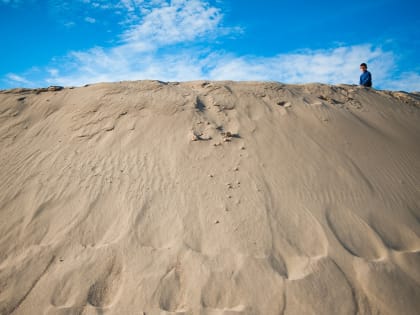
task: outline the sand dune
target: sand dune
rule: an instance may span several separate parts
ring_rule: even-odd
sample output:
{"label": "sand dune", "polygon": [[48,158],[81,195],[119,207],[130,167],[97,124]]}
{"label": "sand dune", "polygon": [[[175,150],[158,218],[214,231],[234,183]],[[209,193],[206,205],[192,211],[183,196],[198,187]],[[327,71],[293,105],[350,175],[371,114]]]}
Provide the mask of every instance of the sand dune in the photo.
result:
{"label": "sand dune", "polygon": [[197,314],[216,315],[253,314],[276,315],[328,314],[416,315],[420,309],[420,95],[400,92],[377,91],[354,86],[302,85],[250,82],[204,82],[166,83],[154,81],[95,84],[78,88],[0,91],[0,314]]}

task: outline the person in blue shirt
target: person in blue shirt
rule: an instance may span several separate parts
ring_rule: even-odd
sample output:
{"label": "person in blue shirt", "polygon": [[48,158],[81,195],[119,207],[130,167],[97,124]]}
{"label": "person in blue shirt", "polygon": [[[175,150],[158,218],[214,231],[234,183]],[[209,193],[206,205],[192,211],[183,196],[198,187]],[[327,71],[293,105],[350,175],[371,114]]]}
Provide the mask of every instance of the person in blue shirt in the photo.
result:
{"label": "person in blue shirt", "polygon": [[366,63],[362,63],[360,66],[362,73],[360,77],[359,85],[367,87],[372,87],[372,77],[371,73],[367,70],[367,65]]}

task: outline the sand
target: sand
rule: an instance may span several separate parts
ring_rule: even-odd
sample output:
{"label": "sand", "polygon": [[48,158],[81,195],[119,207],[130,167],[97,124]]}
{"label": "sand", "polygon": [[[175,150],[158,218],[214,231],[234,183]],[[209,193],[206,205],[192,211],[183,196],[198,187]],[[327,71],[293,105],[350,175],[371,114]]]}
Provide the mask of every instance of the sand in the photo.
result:
{"label": "sand", "polygon": [[319,84],[295,85],[255,82],[204,82],[165,83],[156,81],[140,81],[90,85],[76,88],[0,91],[0,314],[177,314],[352,315],[357,314],[386,315],[417,315],[420,309],[420,94],[380,91],[348,85],[333,86]]}

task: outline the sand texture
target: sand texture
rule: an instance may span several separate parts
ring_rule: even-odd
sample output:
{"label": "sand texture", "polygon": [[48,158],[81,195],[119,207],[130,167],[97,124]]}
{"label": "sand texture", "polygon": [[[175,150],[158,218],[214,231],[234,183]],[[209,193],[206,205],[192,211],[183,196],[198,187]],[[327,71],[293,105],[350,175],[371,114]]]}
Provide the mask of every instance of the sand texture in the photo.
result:
{"label": "sand texture", "polygon": [[45,314],[49,315],[104,314],[130,315],[175,314],[229,315],[244,314],[281,315],[418,315],[420,310],[420,94],[380,91],[346,85],[334,86],[318,84],[299,85],[253,82],[204,82],[166,83],[155,81],[140,81],[90,85],[77,88],[0,91],[0,314]]}

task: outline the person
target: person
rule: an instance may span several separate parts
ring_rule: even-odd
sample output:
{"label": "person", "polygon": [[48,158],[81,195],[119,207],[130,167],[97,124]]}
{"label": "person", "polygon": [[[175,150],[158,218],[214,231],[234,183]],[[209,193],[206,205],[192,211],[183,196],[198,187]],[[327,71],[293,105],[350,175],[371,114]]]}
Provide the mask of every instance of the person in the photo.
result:
{"label": "person", "polygon": [[362,63],[360,66],[362,73],[360,76],[360,78],[359,85],[367,87],[372,87],[372,77],[371,73],[367,70],[367,65],[366,63]]}

